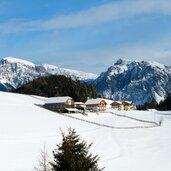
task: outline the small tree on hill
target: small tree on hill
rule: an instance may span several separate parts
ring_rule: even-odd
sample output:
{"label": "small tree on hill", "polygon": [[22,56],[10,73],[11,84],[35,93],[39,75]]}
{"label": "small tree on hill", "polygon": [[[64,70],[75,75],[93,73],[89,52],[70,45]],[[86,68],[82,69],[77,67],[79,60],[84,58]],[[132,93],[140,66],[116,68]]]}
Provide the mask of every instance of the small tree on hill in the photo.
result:
{"label": "small tree on hill", "polygon": [[104,169],[99,169],[98,166],[97,161],[98,163],[99,158],[97,155],[93,157],[92,154],[89,154],[89,150],[92,144],[88,145],[87,144],[85,141],[81,141],[79,135],[77,135],[74,129],[69,128],[68,133],[68,135],[65,135],[63,131],[62,134],[62,144],[57,145],[58,148],[53,151],[54,158],[54,162],[52,163],[51,164],[54,170],[55,171],[100,171]]}
{"label": "small tree on hill", "polygon": [[33,168],[37,171],[52,171],[51,168],[51,166],[49,162],[49,156],[46,148],[45,145],[41,151],[38,162],[38,166],[37,166]]}

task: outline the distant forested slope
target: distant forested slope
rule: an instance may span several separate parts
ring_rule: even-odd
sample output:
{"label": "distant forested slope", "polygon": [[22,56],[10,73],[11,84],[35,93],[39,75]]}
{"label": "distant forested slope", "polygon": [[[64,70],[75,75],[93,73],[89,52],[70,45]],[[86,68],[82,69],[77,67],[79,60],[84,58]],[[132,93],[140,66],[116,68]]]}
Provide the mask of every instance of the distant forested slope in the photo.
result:
{"label": "distant forested slope", "polygon": [[81,101],[85,102],[88,96],[89,97],[95,98],[97,97],[97,93],[95,88],[92,86],[85,83],[79,82],[81,81],[75,80],[75,81],[70,78],[66,77],[62,75],[50,75],[52,76],[41,77],[37,79],[36,79],[29,83],[13,91],[14,92],[26,94],[30,94],[48,97],[63,96],[68,96],[72,97],[75,101]]}

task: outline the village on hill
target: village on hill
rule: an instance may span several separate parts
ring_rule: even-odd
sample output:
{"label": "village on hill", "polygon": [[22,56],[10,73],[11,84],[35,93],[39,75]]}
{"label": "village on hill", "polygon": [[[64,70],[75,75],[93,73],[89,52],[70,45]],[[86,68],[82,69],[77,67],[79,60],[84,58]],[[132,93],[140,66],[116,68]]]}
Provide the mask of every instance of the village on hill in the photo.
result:
{"label": "village on hill", "polygon": [[80,112],[84,114],[85,114],[85,111],[96,112],[104,112],[108,109],[113,108],[111,109],[122,110],[132,110],[136,109],[135,105],[130,101],[115,101],[107,99],[99,98],[87,98],[87,100],[85,103],[81,102],[75,102],[73,98],[68,96],[62,96],[58,97],[52,97],[48,98],[45,102],[44,107],[53,111],[63,113],[73,113]]}

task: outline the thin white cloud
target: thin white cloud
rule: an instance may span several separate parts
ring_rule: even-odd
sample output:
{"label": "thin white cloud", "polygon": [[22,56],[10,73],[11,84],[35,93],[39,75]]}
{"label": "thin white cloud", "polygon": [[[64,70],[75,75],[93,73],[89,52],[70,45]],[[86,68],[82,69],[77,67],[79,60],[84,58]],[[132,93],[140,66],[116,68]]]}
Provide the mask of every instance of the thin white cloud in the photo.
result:
{"label": "thin white cloud", "polygon": [[139,14],[154,13],[159,13],[164,14],[171,15],[171,1],[169,0],[125,0],[123,1],[110,3],[99,6],[93,7],[92,8],[74,13],[63,15],[58,16],[51,18],[47,20],[31,20],[33,21],[27,20],[10,20],[4,23],[0,23],[0,30],[3,31],[9,32],[26,31],[46,30],[59,29],[74,28],[86,26],[93,25],[100,23],[104,23],[110,21],[120,19],[126,17],[134,16]]}
{"label": "thin white cloud", "polygon": [[[92,72],[98,74],[105,71],[109,67],[113,65],[119,58],[133,60],[155,61],[163,64],[169,66],[171,66],[171,48],[167,48],[165,47],[169,47],[171,43],[171,38],[169,41],[169,38],[166,42],[166,40],[160,40],[162,41],[158,43],[148,44],[126,44],[116,48],[103,48],[84,51],[68,52],[57,52],[56,55],[61,57],[61,61],[60,65],[62,65],[64,62],[67,67],[71,67],[76,69],[83,70],[88,72]],[[67,63],[65,59],[72,56],[73,61],[67,61]],[[79,61],[80,62],[75,62],[75,61]],[[89,62],[87,61],[91,61],[91,63]],[[57,62],[56,65],[58,64]]]}

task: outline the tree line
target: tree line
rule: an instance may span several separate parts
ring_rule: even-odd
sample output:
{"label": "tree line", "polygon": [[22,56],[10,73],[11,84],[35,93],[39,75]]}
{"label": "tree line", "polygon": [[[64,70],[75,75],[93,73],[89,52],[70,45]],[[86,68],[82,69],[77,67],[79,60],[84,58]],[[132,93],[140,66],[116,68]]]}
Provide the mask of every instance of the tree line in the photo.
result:
{"label": "tree line", "polygon": [[154,100],[148,103],[147,101],[146,103],[142,105],[138,105],[137,108],[139,110],[155,109],[157,110],[164,111],[171,110],[171,94],[169,94],[165,100],[160,101],[159,105],[155,100],[154,102]]}
{"label": "tree line", "polygon": [[41,77],[37,79],[36,79],[29,83],[13,91],[14,92],[25,94],[31,94],[40,96],[51,97],[64,96],[68,96],[72,97],[75,101],[81,101],[85,102],[87,99],[87,97],[95,98],[97,97],[97,93],[95,88],[92,86],[82,82],[78,80],[73,80],[69,77],[68,77],[61,75],[53,75],[49,76]]}

